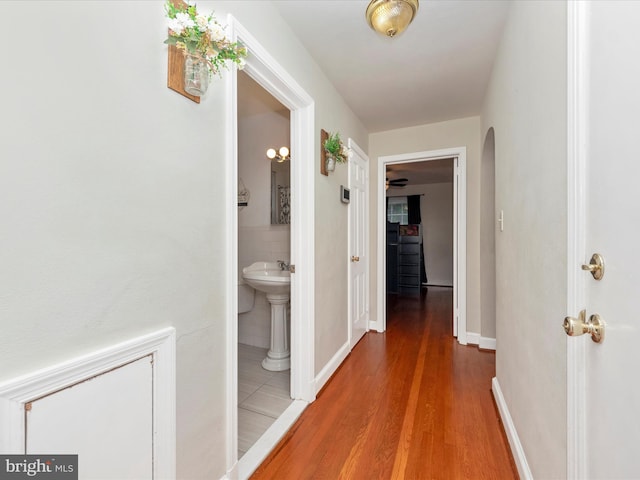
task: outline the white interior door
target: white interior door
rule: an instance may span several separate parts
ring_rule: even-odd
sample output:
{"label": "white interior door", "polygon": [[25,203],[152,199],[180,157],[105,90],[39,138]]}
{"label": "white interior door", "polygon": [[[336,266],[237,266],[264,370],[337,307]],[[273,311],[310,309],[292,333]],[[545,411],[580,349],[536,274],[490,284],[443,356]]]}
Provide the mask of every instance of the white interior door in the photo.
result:
{"label": "white interior door", "polygon": [[348,218],[349,230],[349,257],[350,262],[349,275],[350,346],[352,349],[368,329],[369,311],[369,289],[368,266],[369,262],[368,249],[368,203],[367,199],[368,191],[368,158],[350,138],[349,143],[352,153],[349,163],[349,180],[350,198]]}
{"label": "white interior door", "polygon": [[[640,316],[635,302],[639,297],[638,278],[640,270],[640,187],[639,123],[640,99],[640,38],[637,27],[640,23],[640,2],[581,2],[571,13],[578,22],[576,28],[578,71],[576,84],[579,139],[578,184],[577,192],[585,210],[578,209],[578,232],[584,232],[584,238],[577,241],[577,250],[583,252],[579,263],[588,263],[592,253],[601,253],[605,262],[604,276],[597,281],[577,263],[577,298],[582,300],[587,322],[593,314],[598,314],[606,324],[603,343],[592,342],[589,333],[569,340],[572,349],[578,352],[573,363],[569,361],[569,382],[580,386],[574,396],[569,390],[569,402],[574,398],[575,404],[569,404],[569,475],[575,478],[639,479],[640,475],[638,448],[640,444],[640,385],[636,368],[640,359]],[[574,405],[579,409],[575,426],[570,422]],[[572,446],[572,426],[579,435]],[[577,452],[573,467],[571,457],[572,447]]]}

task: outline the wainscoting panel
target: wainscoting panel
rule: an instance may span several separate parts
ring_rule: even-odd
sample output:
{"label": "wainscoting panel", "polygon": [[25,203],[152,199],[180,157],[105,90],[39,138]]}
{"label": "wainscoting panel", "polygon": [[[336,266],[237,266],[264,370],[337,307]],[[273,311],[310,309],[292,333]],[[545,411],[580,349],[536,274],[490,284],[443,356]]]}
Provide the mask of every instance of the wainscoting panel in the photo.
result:
{"label": "wainscoting panel", "polygon": [[79,470],[84,478],[111,478],[141,480],[153,478],[153,381],[153,371],[152,356],[150,355],[27,404],[25,425],[26,454],[52,453],[57,454],[78,454]]}
{"label": "wainscoting panel", "polygon": [[20,454],[78,454],[78,468],[81,478],[111,478],[128,479],[175,478],[175,329],[167,328],[155,333],[136,338],[0,384],[0,452]]}

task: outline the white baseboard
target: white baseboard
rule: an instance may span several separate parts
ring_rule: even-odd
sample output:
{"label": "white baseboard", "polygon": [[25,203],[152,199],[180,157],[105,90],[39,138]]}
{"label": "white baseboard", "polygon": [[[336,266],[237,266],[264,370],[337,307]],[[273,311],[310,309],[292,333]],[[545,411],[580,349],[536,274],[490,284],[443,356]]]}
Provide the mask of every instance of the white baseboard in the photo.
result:
{"label": "white baseboard", "polygon": [[350,351],[349,342],[346,342],[318,374],[315,379],[315,395],[319,392],[329,379],[335,372],[348,355]]}
{"label": "white baseboard", "polygon": [[509,411],[508,407],[504,398],[497,377],[492,378],[492,390],[498,409],[509,443],[519,475],[522,480],[534,480],[526,458],[524,450],[520,441],[514,424]]}
{"label": "white baseboard", "polygon": [[497,346],[496,339],[494,338],[480,337],[479,346],[480,349],[491,350],[496,350],[496,344]]}
{"label": "white baseboard", "polygon": [[480,335],[479,333],[467,332],[466,335],[467,344],[478,345],[479,345],[480,341]]}
{"label": "white baseboard", "polygon": [[384,331],[379,321],[369,320],[368,324],[369,330],[370,331],[375,331],[379,333],[383,333]]}
{"label": "white baseboard", "polygon": [[467,332],[467,344],[478,345],[479,349],[492,350],[496,351],[496,339],[494,338],[482,337],[479,333]]}

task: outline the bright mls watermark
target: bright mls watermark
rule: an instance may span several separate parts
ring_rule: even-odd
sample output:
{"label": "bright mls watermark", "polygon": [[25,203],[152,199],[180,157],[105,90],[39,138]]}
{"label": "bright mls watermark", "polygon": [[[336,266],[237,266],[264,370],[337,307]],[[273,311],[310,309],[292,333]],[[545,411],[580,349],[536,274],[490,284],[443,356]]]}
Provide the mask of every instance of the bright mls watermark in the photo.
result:
{"label": "bright mls watermark", "polygon": [[0,480],[46,479],[49,480],[78,480],[78,455],[0,455]]}

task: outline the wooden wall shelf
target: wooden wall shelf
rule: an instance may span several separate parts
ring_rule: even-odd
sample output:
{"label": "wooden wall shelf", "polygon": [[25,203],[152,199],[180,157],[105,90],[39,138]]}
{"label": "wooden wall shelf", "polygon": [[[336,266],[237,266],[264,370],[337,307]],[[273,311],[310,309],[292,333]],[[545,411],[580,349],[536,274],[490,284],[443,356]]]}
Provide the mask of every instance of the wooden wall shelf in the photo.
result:
{"label": "wooden wall shelf", "polygon": [[[168,71],[167,86],[171,89],[191,100],[196,103],[200,103],[200,97],[189,94],[184,89],[184,68],[185,58],[181,51],[172,45],[168,45]],[[172,0],[172,3],[177,6],[184,6],[187,4],[182,0]]]}
{"label": "wooden wall shelf", "polygon": [[321,129],[320,148],[321,146],[320,165],[320,173],[323,175],[328,176],[328,172],[326,166],[326,153],[324,147],[324,142],[328,139],[329,135],[325,130]]}

